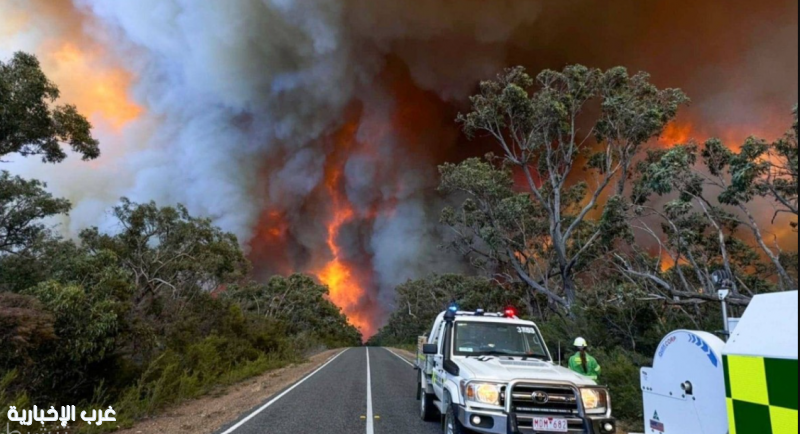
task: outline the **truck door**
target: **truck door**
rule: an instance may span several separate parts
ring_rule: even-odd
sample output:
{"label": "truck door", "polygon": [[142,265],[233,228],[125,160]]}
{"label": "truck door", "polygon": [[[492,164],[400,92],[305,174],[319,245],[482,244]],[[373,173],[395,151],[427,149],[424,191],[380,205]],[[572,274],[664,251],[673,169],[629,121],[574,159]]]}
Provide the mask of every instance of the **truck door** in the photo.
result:
{"label": "truck door", "polygon": [[446,377],[446,374],[444,370],[444,355],[446,351],[447,340],[445,334],[446,324],[442,323],[436,333],[438,348],[438,352],[433,358],[433,387],[438,401],[443,401],[444,395],[444,385]]}

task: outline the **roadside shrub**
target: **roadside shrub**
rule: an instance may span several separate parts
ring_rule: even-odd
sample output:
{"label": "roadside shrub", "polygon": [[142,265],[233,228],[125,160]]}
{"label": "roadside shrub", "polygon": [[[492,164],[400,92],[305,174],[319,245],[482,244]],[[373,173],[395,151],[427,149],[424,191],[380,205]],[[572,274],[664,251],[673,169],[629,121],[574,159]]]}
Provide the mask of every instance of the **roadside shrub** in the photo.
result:
{"label": "roadside shrub", "polygon": [[23,427],[14,422],[9,422],[7,412],[9,406],[14,406],[20,409],[29,409],[33,405],[26,392],[13,392],[14,387],[19,381],[19,371],[12,370],[7,372],[0,371],[0,401],[1,405],[7,405],[7,407],[0,409],[0,430],[5,429],[7,426],[11,431],[18,430],[21,432]]}
{"label": "roadside shrub", "polygon": [[614,416],[630,424],[643,422],[644,413],[640,371],[642,367],[651,366],[653,360],[636,353],[619,349],[596,349],[593,354],[600,361],[602,368],[600,383],[608,386],[613,399]]}
{"label": "roadside shrub", "polygon": [[[274,277],[265,285],[246,281],[248,265],[235,238],[212,226],[210,221],[191,218],[183,208],[157,208],[153,203],[142,207],[125,200],[114,212],[125,230],[119,234],[102,234],[95,228],[82,232],[79,243],[51,238],[35,245],[23,261],[0,254],[0,405],[35,403],[41,406],[113,407],[118,410],[118,425],[124,427],[184,400],[197,398],[219,386],[228,385],[298,361],[315,352],[334,347],[360,345],[361,335],[328,298],[328,289],[307,276]],[[74,432],[92,434],[116,430],[116,424],[73,427]]]}

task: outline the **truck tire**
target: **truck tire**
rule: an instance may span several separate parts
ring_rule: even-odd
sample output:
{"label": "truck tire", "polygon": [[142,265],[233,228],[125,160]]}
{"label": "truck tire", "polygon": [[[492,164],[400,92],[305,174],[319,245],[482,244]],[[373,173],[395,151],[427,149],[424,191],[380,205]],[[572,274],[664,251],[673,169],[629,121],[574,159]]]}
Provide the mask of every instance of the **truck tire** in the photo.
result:
{"label": "truck tire", "polygon": [[447,409],[447,412],[444,418],[443,434],[470,434],[471,432],[464,427],[458,419],[455,406],[450,404]]}
{"label": "truck tire", "polygon": [[434,395],[427,393],[425,388],[422,387],[422,383],[420,380],[418,388],[419,390],[418,399],[420,402],[420,416],[423,421],[429,422],[437,420],[437,411],[434,404]]}

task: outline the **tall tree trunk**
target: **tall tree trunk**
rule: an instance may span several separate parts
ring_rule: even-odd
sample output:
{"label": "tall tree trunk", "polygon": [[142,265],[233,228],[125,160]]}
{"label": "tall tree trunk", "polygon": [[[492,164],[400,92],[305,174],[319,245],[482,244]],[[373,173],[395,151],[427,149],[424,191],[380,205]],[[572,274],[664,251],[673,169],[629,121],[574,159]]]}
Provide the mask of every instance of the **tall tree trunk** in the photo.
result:
{"label": "tall tree trunk", "polygon": [[573,275],[569,270],[563,269],[562,275],[563,287],[565,296],[566,304],[567,309],[571,311],[575,301],[577,292]]}

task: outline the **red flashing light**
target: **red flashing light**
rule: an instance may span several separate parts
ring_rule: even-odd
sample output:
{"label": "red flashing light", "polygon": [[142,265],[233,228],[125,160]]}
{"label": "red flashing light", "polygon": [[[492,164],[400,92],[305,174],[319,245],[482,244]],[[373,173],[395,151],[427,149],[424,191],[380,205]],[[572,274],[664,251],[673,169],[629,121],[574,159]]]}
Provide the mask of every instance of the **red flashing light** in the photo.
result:
{"label": "red flashing light", "polygon": [[516,318],[517,316],[517,310],[513,307],[507,307],[504,312],[504,316],[507,318]]}

